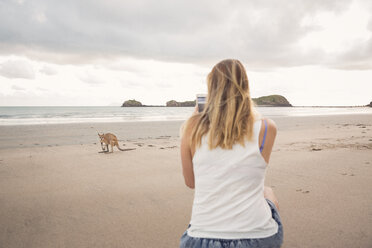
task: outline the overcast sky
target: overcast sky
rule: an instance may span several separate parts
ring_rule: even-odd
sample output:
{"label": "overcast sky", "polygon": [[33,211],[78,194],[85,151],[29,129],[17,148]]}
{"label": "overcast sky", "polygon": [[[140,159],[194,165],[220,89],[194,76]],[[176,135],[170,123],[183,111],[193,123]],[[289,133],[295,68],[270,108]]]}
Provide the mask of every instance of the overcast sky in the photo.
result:
{"label": "overcast sky", "polygon": [[247,68],[252,97],[274,94],[282,94],[295,106],[334,105],[365,105],[372,100],[372,1],[368,0],[249,0],[228,0],[188,1],[160,0],[156,1],[96,0],[0,0],[0,106],[67,105],[119,105],[125,100],[134,98],[145,104],[164,104],[169,100],[194,100],[195,94],[206,92],[206,76],[213,66],[222,59],[229,58],[239,59]]}

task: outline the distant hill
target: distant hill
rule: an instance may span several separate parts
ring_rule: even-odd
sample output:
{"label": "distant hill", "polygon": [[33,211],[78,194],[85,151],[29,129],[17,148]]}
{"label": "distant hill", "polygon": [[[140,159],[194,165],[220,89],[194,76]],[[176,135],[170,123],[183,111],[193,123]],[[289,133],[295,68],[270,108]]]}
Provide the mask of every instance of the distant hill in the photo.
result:
{"label": "distant hill", "polygon": [[134,99],[130,100],[128,100],[123,103],[121,107],[141,107],[143,106],[141,102],[137,101]]}
{"label": "distant hill", "polygon": [[190,101],[178,102],[174,100],[169,100],[171,101],[166,102],[166,107],[194,107],[196,105],[196,101],[194,100],[195,101]]}
{"label": "distant hill", "polygon": [[257,105],[258,106],[267,106],[286,107],[292,107],[292,106],[284,96],[278,95],[270,95],[268,96],[263,96],[258,98],[254,98],[252,99]]}
{"label": "distant hill", "polygon": [[[284,97],[280,95],[270,95],[268,96],[264,96],[257,98],[253,98],[252,100],[259,106],[273,106],[280,107],[278,106],[288,107],[292,107],[292,106],[285,97]],[[196,102],[195,100],[193,101],[178,102],[174,100],[173,100],[166,102],[166,107],[191,107],[195,106]]]}
{"label": "distant hill", "polygon": [[365,106],[372,107],[372,101],[367,105]]}
{"label": "distant hill", "polygon": [[[252,100],[259,106],[265,106],[284,107],[292,107],[292,106],[284,96],[278,95],[272,95],[268,96],[264,96],[257,98],[253,98]],[[196,103],[195,101],[178,102],[174,100],[172,100],[167,102],[166,106],[169,107],[194,107]]]}
{"label": "distant hill", "polygon": [[[292,106],[285,97],[284,97],[280,95],[271,95],[267,96],[263,96],[258,98],[254,98],[252,99],[256,104],[258,106],[265,106],[286,107],[292,107]],[[166,102],[166,106],[164,107],[194,107],[196,103],[196,101],[190,101],[178,102],[174,100],[171,100]],[[156,105],[142,105],[142,103],[133,99],[132,100],[128,100],[123,103],[121,107],[156,107],[154,106]],[[162,107],[160,106],[156,106],[157,107]]]}

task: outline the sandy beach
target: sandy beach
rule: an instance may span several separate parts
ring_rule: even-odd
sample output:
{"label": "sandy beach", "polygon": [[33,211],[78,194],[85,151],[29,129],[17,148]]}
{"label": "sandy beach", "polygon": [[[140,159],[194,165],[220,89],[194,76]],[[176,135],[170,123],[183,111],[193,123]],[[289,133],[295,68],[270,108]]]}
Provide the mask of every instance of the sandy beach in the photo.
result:
{"label": "sandy beach", "polygon": [[[100,123],[12,126],[0,126],[0,247],[8,248],[23,247],[33,248],[60,247],[177,247],[190,218],[194,191],[185,187],[182,175],[179,148],[179,135],[180,121],[156,122]],[[278,127],[278,134],[267,172],[266,185],[271,186],[279,199],[281,216],[284,227],[284,248],[299,247],[372,247],[372,115],[333,115],[329,116],[285,117],[273,118]],[[116,133],[123,148],[136,148],[131,151],[122,152],[115,149],[113,154],[98,153],[101,149],[96,131]]]}

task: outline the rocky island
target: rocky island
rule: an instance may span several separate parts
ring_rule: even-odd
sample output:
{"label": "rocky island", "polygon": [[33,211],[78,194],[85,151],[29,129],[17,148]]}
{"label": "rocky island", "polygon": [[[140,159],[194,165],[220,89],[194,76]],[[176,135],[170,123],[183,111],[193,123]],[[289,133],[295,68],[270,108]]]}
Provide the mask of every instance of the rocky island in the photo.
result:
{"label": "rocky island", "polygon": [[258,106],[263,106],[282,107],[292,107],[292,106],[284,96],[278,95],[270,95],[268,96],[263,96],[258,98],[254,98],[252,99],[256,104]]}
{"label": "rocky island", "polygon": [[195,101],[190,101],[178,102],[174,100],[172,100],[167,102],[166,103],[166,107],[194,107],[196,105],[196,101],[194,100]]}
{"label": "rocky island", "polygon": [[143,106],[141,102],[137,101],[134,99],[130,100],[128,100],[123,103],[121,107],[141,107]]}
{"label": "rocky island", "polygon": [[[258,106],[282,107],[292,107],[292,106],[284,96],[278,95],[271,95],[267,96],[263,96],[258,98],[254,98],[252,99],[256,104]],[[128,100],[123,103],[121,107],[194,107],[196,103],[196,101],[186,101],[180,102],[173,100],[167,101],[165,106],[146,105],[142,105],[142,103],[133,99],[132,100]]]}
{"label": "rocky island", "polygon": [[370,103],[365,106],[369,107],[372,107],[372,100]]}
{"label": "rocky island", "polygon": [[[292,107],[292,106],[284,96],[278,95],[270,95],[268,96],[263,96],[258,98],[254,98],[252,99],[256,104],[258,106],[262,106],[283,107]],[[167,108],[168,107],[191,107],[195,106],[196,102],[194,99],[194,101],[190,101],[178,102],[174,100],[171,100],[166,103]]]}

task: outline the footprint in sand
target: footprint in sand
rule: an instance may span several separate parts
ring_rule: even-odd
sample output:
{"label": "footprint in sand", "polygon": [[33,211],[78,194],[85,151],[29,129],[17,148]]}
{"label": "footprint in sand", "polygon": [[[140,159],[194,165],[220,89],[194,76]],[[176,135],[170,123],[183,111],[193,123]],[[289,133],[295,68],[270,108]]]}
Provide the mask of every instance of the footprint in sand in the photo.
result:
{"label": "footprint in sand", "polygon": [[34,143],[34,145],[40,145],[38,143]]}
{"label": "footprint in sand", "polygon": [[321,151],[323,149],[317,148],[312,148],[312,151]]}
{"label": "footprint in sand", "polygon": [[165,148],[171,148],[169,149],[176,148],[177,148],[177,146],[170,146]]}
{"label": "footprint in sand", "polygon": [[157,139],[168,139],[172,136],[163,135],[165,136],[161,136],[154,138]]}
{"label": "footprint in sand", "polygon": [[148,147],[154,147],[154,145],[149,144]]}
{"label": "footprint in sand", "polygon": [[306,194],[310,192],[311,191],[307,190],[302,191],[302,189],[296,189],[297,192],[300,192]]}
{"label": "footprint in sand", "polygon": [[159,149],[166,149],[164,147],[160,147]]}
{"label": "footprint in sand", "polygon": [[347,173],[343,172],[345,173],[340,173],[341,175],[346,176],[355,176],[355,174],[353,173],[349,173],[351,174]]}

